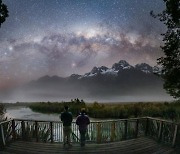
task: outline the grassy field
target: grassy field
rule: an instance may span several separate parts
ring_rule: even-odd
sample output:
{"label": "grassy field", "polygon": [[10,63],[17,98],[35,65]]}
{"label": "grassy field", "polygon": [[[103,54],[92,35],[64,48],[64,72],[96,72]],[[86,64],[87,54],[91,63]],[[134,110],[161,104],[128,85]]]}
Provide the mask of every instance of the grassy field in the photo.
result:
{"label": "grassy field", "polygon": [[144,116],[148,116],[161,118],[168,119],[175,121],[180,121],[180,101],[172,102],[163,102],[159,103],[157,102],[151,103],[153,102],[147,103],[140,102],[138,103],[130,103],[126,104],[120,103],[100,103],[96,102],[92,103],[86,103],[82,100],[77,99],[73,100],[69,101],[71,102],[60,102],[62,103],[56,102],[44,102],[34,103],[28,106],[33,110],[33,111],[45,113],[59,113],[63,111],[64,105],[68,105],[70,107],[70,111],[72,112],[74,116],[78,115],[81,108],[86,108],[87,112],[88,115],[93,118],[114,118],[112,119],[121,118],[140,117]]}

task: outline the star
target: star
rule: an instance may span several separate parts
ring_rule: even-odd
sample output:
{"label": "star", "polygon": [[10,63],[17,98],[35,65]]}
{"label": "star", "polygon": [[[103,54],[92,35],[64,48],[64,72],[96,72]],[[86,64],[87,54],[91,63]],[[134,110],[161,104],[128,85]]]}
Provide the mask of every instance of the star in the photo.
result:
{"label": "star", "polygon": [[163,54],[160,48],[162,38],[160,34],[165,30],[162,24],[158,22],[149,15],[149,11],[153,10],[159,13],[164,7],[163,2],[151,0],[89,0],[91,1],[80,0],[76,1],[72,0],[53,0],[55,1],[43,0],[39,1],[35,0],[29,0],[25,1],[15,0],[12,1],[8,0],[5,2],[9,9],[10,15],[6,22],[2,26],[0,30],[0,69],[1,77],[5,80],[7,76],[16,81],[23,79],[28,81],[35,80],[44,75],[57,75],[65,77],[71,75],[72,73],[81,74],[88,72],[95,66],[101,66],[101,65],[109,67],[116,62],[122,59],[127,61],[132,65],[137,64],[137,62],[145,62],[152,65],[156,65],[156,59]]}
{"label": "star", "polygon": [[14,47],[10,46],[7,48],[11,51],[14,49],[12,48]]}

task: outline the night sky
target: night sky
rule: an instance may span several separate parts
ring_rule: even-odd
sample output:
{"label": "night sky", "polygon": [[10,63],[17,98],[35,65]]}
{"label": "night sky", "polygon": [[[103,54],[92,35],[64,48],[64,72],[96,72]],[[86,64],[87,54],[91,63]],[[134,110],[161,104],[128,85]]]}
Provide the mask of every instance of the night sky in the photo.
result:
{"label": "night sky", "polygon": [[156,13],[160,13],[165,7],[162,0],[2,0],[8,6],[9,12],[9,17],[0,29],[0,89],[4,88],[32,80],[35,80],[40,77],[46,75],[56,75],[64,77],[74,73],[81,74],[88,72],[95,66],[105,66],[110,67],[116,62],[120,60],[126,60],[132,65],[139,63],[145,62],[151,65],[156,65],[156,59],[163,55],[160,46],[162,43],[162,37],[160,34],[164,32],[165,28],[163,24],[150,16],[151,9]]}

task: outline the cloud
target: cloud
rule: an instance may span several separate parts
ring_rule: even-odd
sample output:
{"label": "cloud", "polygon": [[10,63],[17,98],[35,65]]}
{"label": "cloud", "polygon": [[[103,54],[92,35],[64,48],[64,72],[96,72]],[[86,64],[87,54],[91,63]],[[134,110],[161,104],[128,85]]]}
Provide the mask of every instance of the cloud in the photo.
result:
{"label": "cloud", "polygon": [[0,60],[1,67],[0,69],[1,75],[5,78],[9,77],[14,78],[34,79],[47,74],[52,75],[67,76],[73,73],[78,73],[83,74],[89,71],[92,67],[97,66],[104,65],[109,66],[121,59],[127,60],[132,64],[143,62],[154,64],[157,58],[162,55],[159,47],[161,43],[157,35],[153,35],[147,32],[148,29],[145,29],[146,32],[131,31],[127,28],[128,29],[118,28],[112,28],[103,25],[99,25],[99,27],[93,31],[93,34],[87,36],[87,32],[63,34],[61,33],[48,34],[44,36],[40,37],[34,37],[15,40],[15,39],[5,41],[0,43],[1,47],[0,52],[2,58]]}

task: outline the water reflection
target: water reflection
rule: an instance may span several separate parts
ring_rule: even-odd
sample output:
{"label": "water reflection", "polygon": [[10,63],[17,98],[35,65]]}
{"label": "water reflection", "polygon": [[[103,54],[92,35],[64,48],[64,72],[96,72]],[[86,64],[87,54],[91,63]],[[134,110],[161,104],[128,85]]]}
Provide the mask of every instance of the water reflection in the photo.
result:
{"label": "water reflection", "polygon": [[[26,107],[10,107],[6,109],[6,113],[5,116],[12,119],[19,119],[38,120],[53,121],[57,121],[61,120],[59,118],[60,114],[52,114],[33,112],[30,108]],[[96,121],[101,119],[98,119],[90,118],[91,121]],[[72,120],[75,121],[75,119]]]}
{"label": "water reflection", "polygon": [[38,120],[54,121],[58,121],[60,120],[59,118],[59,114],[46,114],[35,112],[33,112],[30,108],[26,107],[9,107],[11,108],[7,108],[6,111],[6,116],[9,118],[23,119]]}

